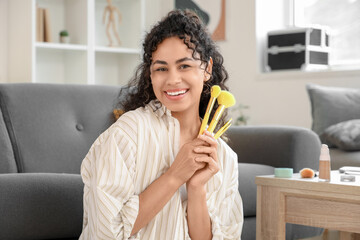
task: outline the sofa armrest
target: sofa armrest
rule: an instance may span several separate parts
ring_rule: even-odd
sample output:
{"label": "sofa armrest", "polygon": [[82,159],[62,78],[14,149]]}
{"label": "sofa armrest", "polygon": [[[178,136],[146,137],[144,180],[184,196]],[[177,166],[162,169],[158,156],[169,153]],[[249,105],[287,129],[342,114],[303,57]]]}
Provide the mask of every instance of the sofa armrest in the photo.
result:
{"label": "sofa armrest", "polygon": [[83,209],[83,183],[80,175],[74,174],[33,173],[0,174],[0,207],[1,211],[0,222],[0,239],[39,239],[62,238],[78,238],[81,232],[82,227]]}
{"label": "sofa armrest", "polygon": [[229,128],[227,135],[230,138],[229,145],[237,154],[239,163],[254,163],[267,165],[275,167],[289,167],[294,169],[294,172],[298,172],[303,168],[308,167],[316,170],[318,167],[321,144],[317,135],[309,129],[299,127],[287,126],[237,126]]}

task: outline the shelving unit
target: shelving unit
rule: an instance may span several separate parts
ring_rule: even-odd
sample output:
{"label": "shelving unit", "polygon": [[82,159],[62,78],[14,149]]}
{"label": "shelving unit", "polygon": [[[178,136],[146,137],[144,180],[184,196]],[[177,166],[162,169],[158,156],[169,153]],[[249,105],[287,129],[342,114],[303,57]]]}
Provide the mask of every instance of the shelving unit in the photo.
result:
{"label": "shelving unit", "polygon": [[[112,4],[120,10],[122,19],[119,25],[117,21],[117,28],[120,36],[121,45],[117,47],[109,47],[106,32],[106,26],[103,22],[104,9],[108,5],[107,0],[33,0],[29,1],[17,0],[11,0],[9,3],[10,15],[16,16],[16,20],[10,21],[10,25],[17,28],[31,25],[31,31],[23,32],[23,39],[18,39],[19,34],[9,34],[10,40],[14,40],[14,44],[10,48],[10,53],[20,52],[16,45],[21,44],[26,44],[26,50],[22,61],[10,61],[10,71],[15,71],[9,76],[14,76],[14,81],[58,83],[102,84],[121,85],[126,84],[133,74],[141,59],[141,43],[145,27],[145,0],[112,0]],[[49,9],[52,42],[36,42],[36,15],[37,7]],[[70,39],[69,44],[59,43],[59,32],[66,29],[69,33]],[[24,74],[16,73],[16,69],[27,69]],[[115,19],[118,20],[119,15],[115,14]]]}

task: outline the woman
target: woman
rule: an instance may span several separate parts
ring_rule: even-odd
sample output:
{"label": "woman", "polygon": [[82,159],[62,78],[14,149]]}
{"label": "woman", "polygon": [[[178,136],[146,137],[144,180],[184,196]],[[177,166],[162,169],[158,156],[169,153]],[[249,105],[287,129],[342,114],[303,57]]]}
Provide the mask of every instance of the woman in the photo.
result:
{"label": "woman", "polygon": [[208,131],[198,137],[201,121],[200,116],[204,115],[209,98],[211,85],[218,85],[225,89],[224,83],[227,79],[227,74],[223,66],[223,59],[200,20],[195,14],[187,11],[172,11],[148,33],[143,45],[144,51],[143,61],[129,86],[135,86],[134,90],[123,104],[125,112],[117,121],[96,140],[82,163],[81,172],[84,183],[84,214],[83,231],[80,239],[240,239],[243,220],[242,201],[238,191],[238,183],[237,156],[222,139],[215,140]]}

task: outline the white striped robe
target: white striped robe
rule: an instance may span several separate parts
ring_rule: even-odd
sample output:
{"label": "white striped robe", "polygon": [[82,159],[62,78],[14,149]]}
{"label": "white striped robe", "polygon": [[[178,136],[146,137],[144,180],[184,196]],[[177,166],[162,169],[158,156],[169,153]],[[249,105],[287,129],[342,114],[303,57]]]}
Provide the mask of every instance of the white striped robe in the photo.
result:
{"label": "white striped robe", "polygon": [[[101,134],[91,147],[81,166],[81,173],[84,184],[84,203],[83,229],[80,240],[103,239],[136,239],[159,240],[176,240],[189,239],[186,215],[187,198],[184,186],[178,189],[171,199],[157,215],[144,227],[137,234],[130,236],[139,208],[139,194],[145,190],[151,183],[162,175],[170,166],[174,160],[179,149],[180,133],[179,123],[164,106],[152,101],[144,108],[140,108],[123,114],[111,127]],[[218,139],[218,157],[220,164],[220,171],[210,179],[207,185],[207,204],[212,224],[213,239],[240,239],[243,221],[243,213],[242,202],[238,189],[238,171],[237,156],[228,146],[225,142]]]}

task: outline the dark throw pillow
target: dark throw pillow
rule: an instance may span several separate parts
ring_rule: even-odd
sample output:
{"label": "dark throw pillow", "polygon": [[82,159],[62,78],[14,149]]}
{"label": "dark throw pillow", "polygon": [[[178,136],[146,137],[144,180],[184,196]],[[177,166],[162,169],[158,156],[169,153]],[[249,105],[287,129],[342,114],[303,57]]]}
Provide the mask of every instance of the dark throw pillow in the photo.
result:
{"label": "dark throw pillow", "polygon": [[306,87],[310,98],[312,115],[312,130],[318,134],[322,142],[331,146],[335,146],[325,139],[323,135],[324,131],[329,127],[338,123],[354,119],[360,119],[360,89],[356,89],[335,87],[327,87],[314,84],[307,84]]}
{"label": "dark throw pillow", "polygon": [[355,119],[353,120],[345,121],[331,126],[327,128],[323,134],[323,136],[326,140],[330,142],[340,149],[347,151],[353,151],[360,150],[360,119]]}

